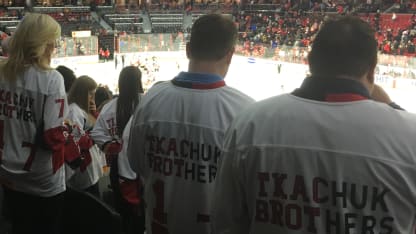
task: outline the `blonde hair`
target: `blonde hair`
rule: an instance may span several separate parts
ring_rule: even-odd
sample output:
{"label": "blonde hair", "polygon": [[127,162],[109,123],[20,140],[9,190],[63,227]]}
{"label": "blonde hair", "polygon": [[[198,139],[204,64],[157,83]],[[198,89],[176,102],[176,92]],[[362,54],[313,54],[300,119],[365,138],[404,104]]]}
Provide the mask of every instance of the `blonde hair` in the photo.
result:
{"label": "blonde hair", "polygon": [[9,46],[9,57],[2,66],[1,73],[2,71],[3,78],[9,81],[15,81],[18,75],[25,71],[25,65],[34,65],[41,69],[46,70],[51,69],[50,64],[51,54],[54,48],[55,42],[61,35],[61,26],[50,16],[45,14],[33,13],[28,13],[18,25],[16,31],[10,39],[8,46]]}

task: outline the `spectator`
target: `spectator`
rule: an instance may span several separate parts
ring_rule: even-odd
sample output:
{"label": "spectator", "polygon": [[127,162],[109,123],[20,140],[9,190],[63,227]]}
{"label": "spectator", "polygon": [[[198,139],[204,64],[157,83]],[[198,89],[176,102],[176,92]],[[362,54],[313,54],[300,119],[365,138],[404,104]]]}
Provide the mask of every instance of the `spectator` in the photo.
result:
{"label": "spectator", "polygon": [[145,195],[147,224],[146,231],[152,233],[210,233],[210,200],[214,183],[214,179],[221,150],[224,130],[235,115],[253,100],[239,91],[225,85],[224,78],[227,73],[234,52],[234,48],[237,38],[237,30],[234,23],[229,18],[215,14],[201,16],[196,20],[191,31],[190,41],[186,47],[186,53],[189,60],[188,72],[181,72],[170,82],[164,82],[152,87],[144,97],[133,118],[128,150],[129,163],[134,171],[143,177],[145,185]]}
{"label": "spectator", "polygon": [[108,62],[110,56],[110,52],[108,48],[106,48],[104,52],[104,58],[105,62]]}
{"label": "spectator", "polygon": [[9,57],[0,67],[0,91],[3,95],[0,101],[3,110],[9,110],[0,116],[1,143],[0,160],[0,180],[3,185],[7,215],[12,225],[12,233],[36,233],[53,234],[58,233],[63,201],[63,194],[65,190],[64,149],[65,141],[62,123],[67,116],[67,102],[63,79],[61,75],[50,67],[51,57],[55,47],[55,40],[60,37],[61,30],[59,24],[47,14],[27,14],[17,27],[16,31],[9,41]]}
{"label": "spectator", "polygon": [[64,80],[65,89],[66,93],[68,93],[72,85],[76,79],[76,76],[73,70],[65,66],[61,65],[57,67],[56,70],[63,76]]}
{"label": "spectator", "polygon": [[85,76],[81,76],[75,80],[68,94],[69,111],[68,118],[74,126],[73,129],[73,133],[79,140],[80,149],[84,159],[80,167],[74,170],[68,169],[67,175],[68,185],[73,188],[86,191],[98,197],[99,197],[99,193],[98,180],[102,177],[105,158],[96,144],[94,144],[89,134],[95,124],[96,120],[93,114],[96,110],[95,100],[94,99],[97,86],[96,82],[91,77]]}
{"label": "spectator", "polygon": [[[237,116],[229,128],[225,137],[223,160],[217,178],[213,204],[214,208],[213,215],[214,233],[336,233],[414,233],[416,183],[413,179],[416,172],[416,146],[413,139],[416,134],[416,117],[403,111],[397,111],[385,104],[392,102],[380,88],[374,86],[374,72],[377,61],[377,43],[374,38],[374,32],[367,23],[355,17],[343,17],[325,23],[317,35],[308,58],[312,76],[305,79],[301,87],[290,94],[281,95],[258,103]],[[374,99],[385,103],[372,101],[371,90]]]}
{"label": "spectator", "polygon": [[99,113],[100,113],[104,105],[108,103],[113,97],[112,93],[107,86],[99,86],[96,91],[95,94],[95,103],[97,107],[97,111],[94,113],[90,113],[97,118]]}
{"label": "spectator", "polygon": [[123,229],[126,234],[136,234],[144,232],[144,217],[142,195],[138,194],[141,184],[135,173],[131,170],[128,162],[126,153],[129,136],[130,127],[126,127],[129,120],[140,101],[143,90],[141,78],[141,72],[137,66],[127,66],[120,71],[119,82],[119,96],[105,105],[98,118],[95,126],[91,134],[95,142],[99,145],[106,155],[108,164],[110,167],[110,180],[114,198],[114,202],[116,209],[122,217],[123,221]]}

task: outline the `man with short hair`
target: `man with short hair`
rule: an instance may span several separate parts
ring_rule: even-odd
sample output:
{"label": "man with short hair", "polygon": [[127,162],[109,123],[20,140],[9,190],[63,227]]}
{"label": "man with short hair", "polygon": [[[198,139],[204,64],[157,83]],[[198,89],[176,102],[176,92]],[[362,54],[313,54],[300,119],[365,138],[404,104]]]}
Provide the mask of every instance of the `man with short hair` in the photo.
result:
{"label": "man with short hair", "polygon": [[174,234],[210,234],[210,211],[217,165],[221,155],[223,138],[226,129],[234,116],[249,104],[254,102],[252,98],[226,85],[224,80],[231,62],[237,37],[237,30],[232,20],[221,15],[213,14],[200,17],[192,26],[190,41],[187,45],[186,52],[189,61],[188,72],[182,72],[169,82],[164,82],[152,87],[144,97],[134,116],[128,150],[128,157],[133,170],[144,178],[145,190],[144,198],[146,205],[146,233],[151,234],[165,233]]}
{"label": "man with short hair", "polygon": [[[214,234],[276,233],[413,233],[416,214],[416,115],[397,110],[389,106],[390,99],[378,86],[374,86],[374,72],[377,61],[377,45],[372,28],[358,17],[342,17],[324,23],[317,35],[308,58],[311,76],[304,81],[300,88],[289,94],[285,94],[259,102],[246,109],[235,118],[226,133],[222,160],[217,176],[213,202],[212,221]],[[374,98],[385,102],[376,102]]]}

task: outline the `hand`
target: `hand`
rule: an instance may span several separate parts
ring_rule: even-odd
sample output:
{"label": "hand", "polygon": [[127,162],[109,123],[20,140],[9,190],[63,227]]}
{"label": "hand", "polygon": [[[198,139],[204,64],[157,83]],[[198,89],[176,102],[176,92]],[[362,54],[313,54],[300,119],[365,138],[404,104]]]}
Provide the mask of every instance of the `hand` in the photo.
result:
{"label": "hand", "polygon": [[370,95],[373,100],[384,103],[388,104],[392,103],[392,101],[389,96],[385,91],[383,88],[378,85],[374,84],[373,88],[371,91]]}
{"label": "hand", "polygon": [[93,140],[91,139],[89,135],[85,134],[83,135],[82,135],[78,141],[78,144],[81,151],[88,151],[94,144]]}
{"label": "hand", "polygon": [[96,105],[94,101],[90,101],[89,104],[89,112],[92,113],[96,113],[97,107],[96,109]]}
{"label": "hand", "polygon": [[77,168],[81,165],[82,161],[80,150],[74,139],[72,135],[70,134],[67,138],[66,140],[64,153],[64,158],[66,162],[72,169],[76,169]]}
{"label": "hand", "polygon": [[106,154],[110,155],[114,155],[120,153],[122,149],[122,144],[120,142],[116,141],[113,141],[105,145],[103,152]]}

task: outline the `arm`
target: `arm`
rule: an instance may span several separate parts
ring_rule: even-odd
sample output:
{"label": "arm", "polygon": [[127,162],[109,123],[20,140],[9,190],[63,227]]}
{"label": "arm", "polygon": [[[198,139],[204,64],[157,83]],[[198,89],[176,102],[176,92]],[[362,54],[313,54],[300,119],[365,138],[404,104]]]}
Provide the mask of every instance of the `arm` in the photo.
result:
{"label": "arm", "polygon": [[137,177],[136,173],[132,170],[127,156],[127,152],[130,134],[131,125],[132,121],[131,117],[124,129],[122,139],[123,142],[121,150],[119,154],[118,155],[118,174],[123,178],[125,178],[131,180],[135,180],[138,178]]}
{"label": "arm", "polygon": [[140,171],[140,167],[145,163],[145,157],[144,153],[145,141],[141,139],[143,139],[146,134],[141,124],[140,112],[140,108],[138,107],[133,115],[131,125],[130,132],[127,149],[127,155],[128,161],[133,172],[145,176],[145,171]]}
{"label": "arm", "polygon": [[115,134],[110,131],[114,131],[115,127],[111,125],[115,125],[115,118],[108,115],[107,116],[106,110],[103,110],[101,114],[99,115],[94,127],[92,131],[91,132],[91,136],[96,144],[103,150],[104,149],[104,145],[108,142],[110,142],[114,139],[113,135]]}
{"label": "arm", "polygon": [[103,109],[98,117],[94,127],[90,134],[94,141],[100,148],[104,152],[106,156],[107,165],[111,165],[114,155],[116,155],[120,152],[121,148],[121,141],[119,141],[117,134],[116,118],[116,114],[114,108],[116,106],[109,103]]}
{"label": "arm", "polygon": [[[80,108],[75,104],[69,106],[68,118],[72,123],[72,131],[70,136],[74,138],[79,149],[80,155],[83,159],[80,166],[82,171],[88,166],[91,161],[90,149],[94,144],[88,133],[84,131],[86,120],[88,118],[88,114],[86,113]],[[72,168],[71,164],[70,165]]]}
{"label": "arm", "polygon": [[50,83],[48,89],[51,93],[46,96],[44,101],[43,116],[43,122],[44,126],[43,131],[43,139],[47,146],[52,150],[53,154],[52,158],[53,170],[54,174],[63,164],[64,160],[66,137],[65,137],[67,133],[64,128],[63,123],[67,116],[68,112],[68,105],[62,76],[56,73],[54,79]]}

